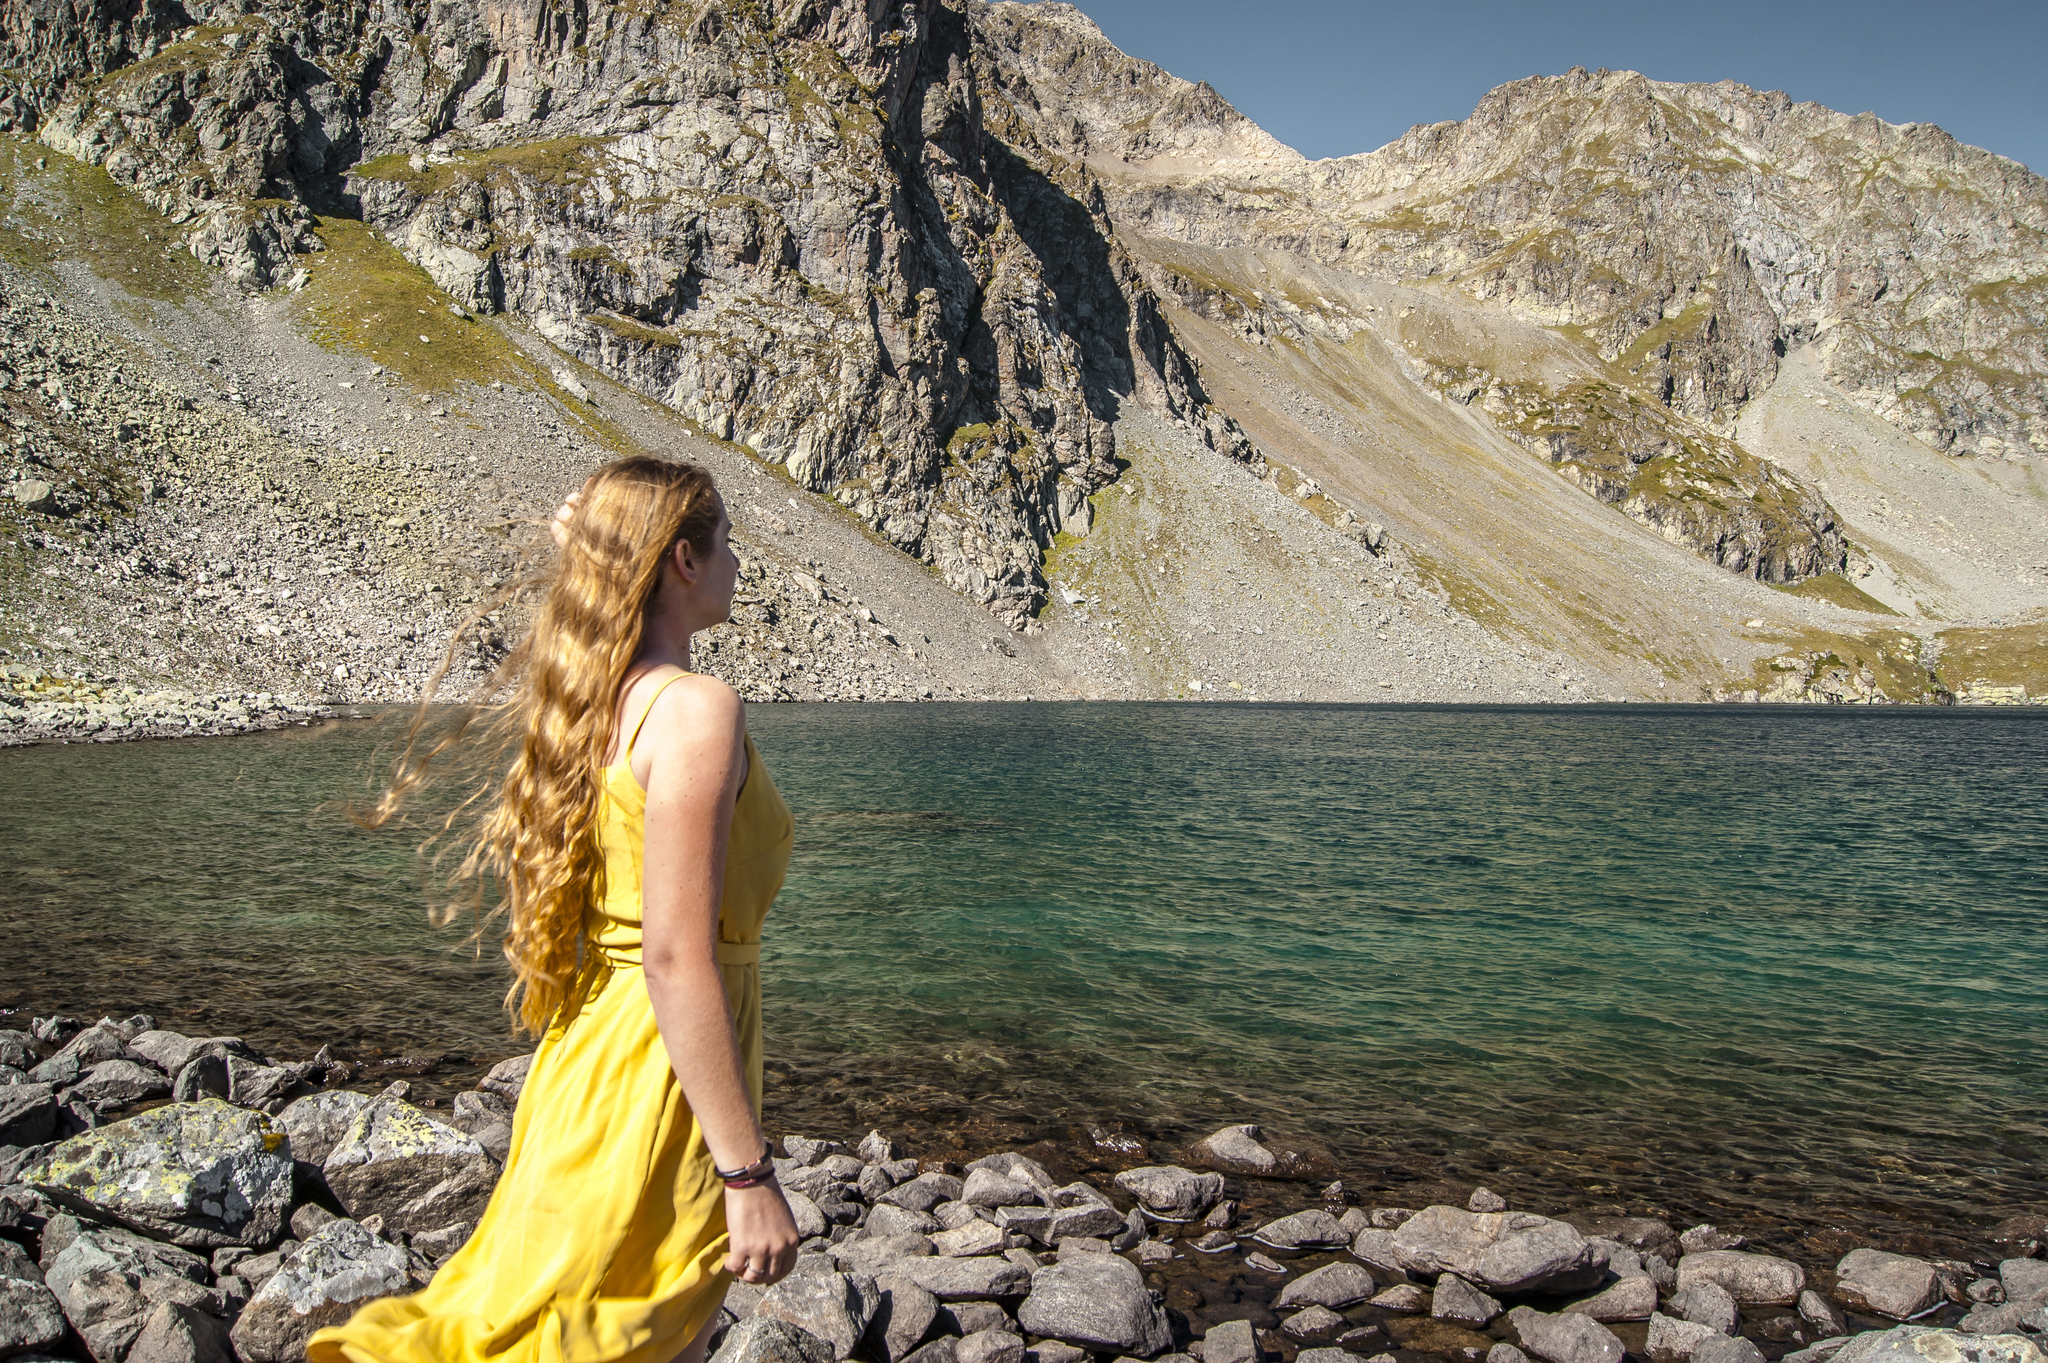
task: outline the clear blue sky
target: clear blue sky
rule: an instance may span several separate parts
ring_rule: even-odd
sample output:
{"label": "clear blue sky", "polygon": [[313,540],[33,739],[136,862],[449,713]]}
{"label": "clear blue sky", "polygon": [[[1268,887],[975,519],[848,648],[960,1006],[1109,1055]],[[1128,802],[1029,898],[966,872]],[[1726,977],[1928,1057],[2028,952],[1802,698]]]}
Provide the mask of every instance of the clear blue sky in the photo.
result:
{"label": "clear blue sky", "polygon": [[1689,5],[1586,3],[1567,5],[1476,0],[1462,4],[1324,0],[1078,0],[1079,6],[1124,50],[1190,80],[1205,80],[1269,132],[1312,158],[1348,154],[1382,146],[1416,124],[1465,118],[1486,91],[1508,80],[1584,67],[1638,70],[1658,81],[1732,80],[1851,113],[1870,111],[1891,122],[1934,122],[1958,138],[2048,173],[2048,0],[2025,3],[1899,3],[1895,0],[1737,0]]}

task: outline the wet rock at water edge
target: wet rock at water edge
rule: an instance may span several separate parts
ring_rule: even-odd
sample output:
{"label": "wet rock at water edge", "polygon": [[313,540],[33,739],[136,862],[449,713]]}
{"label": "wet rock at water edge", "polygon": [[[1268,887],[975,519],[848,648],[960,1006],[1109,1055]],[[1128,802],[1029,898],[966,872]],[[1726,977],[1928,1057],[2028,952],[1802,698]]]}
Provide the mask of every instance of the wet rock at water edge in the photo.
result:
{"label": "wet rock at water edge", "polygon": [[1737,1250],[1747,1242],[1743,1236],[1721,1232],[1711,1224],[1700,1224],[1688,1229],[1679,1236],[1679,1248],[1682,1255],[1714,1251]]}
{"label": "wet rock at water edge", "polygon": [[1346,1247],[1353,1239],[1329,1212],[1318,1209],[1310,1209],[1268,1222],[1253,1232],[1253,1238],[1275,1248],[1290,1250],[1308,1250]]}
{"label": "wet rock at water edge", "polygon": [[1256,1363],[1262,1354],[1252,1322],[1248,1320],[1235,1320],[1211,1326],[1202,1339],[1202,1363]]}
{"label": "wet rock at water edge", "polygon": [[769,1288],[755,1308],[755,1314],[785,1320],[826,1341],[831,1346],[835,1360],[849,1357],[865,1333],[880,1304],[881,1293],[874,1279],[866,1275],[841,1273],[821,1256],[801,1255],[789,1275]]}
{"label": "wet rock at water edge", "polygon": [[194,1056],[177,1074],[173,1082],[172,1098],[179,1103],[196,1102],[209,1098],[225,1101],[229,1098],[231,1088],[226,1058],[218,1054],[203,1053]]}
{"label": "wet rock at water edge", "polygon": [[1380,1292],[1370,1299],[1369,1304],[1383,1311],[1406,1314],[1423,1312],[1429,1307],[1429,1296],[1421,1287],[1407,1283],[1397,1283]]}
{"label": "wet rock at water edge", "polygon": [[1840,1310],[1817,1293],[1804,1289],[1797,1300],[1797,1314],[1818,1339],[1841,1336],[1847,1333],[1846,1319]]}
{"label": "wet rock at water edge", "polygon": [[1310,1305],[1284,1320],[1281,1326],[1282,1332],[1297,1340],[1305,1340],[1329,1335],[1349,1324],[1345,1318],[1328,1308],[1318,1305]]}
{"label": "wet rock at water edge", "polygon": [[2006,1300],[2012,1303],[2023,1302],[2048,1296],[2048,1261],[2028,1258],[2003,1260],[1999,1266],[1999,1281]]}
{"label": "wet rock at water edge", "polygon": [[[1357,1265],[1340,1262],[1326,1265],[1289,1282],[1282,1289],[1274,1305],[1279,1310],[1311,1305],[1333,1308],[1347,1307],[1371,1298],[1379,1289],[1370,1272]],[[1437,1291],[1443,1292],[1441,1281]]]}
{"label": "wet rock at water edge", "polygon": [[1738,1304],[1792,1304],[1806,1284],[1803,1270],[1793,1262],[1767,1255],[1728,1250],[1713,1250],[1686,1254],[1677,1265],[1677,1289],[1682,1293],[1690,1282],[1712,1281],[1727,1290]]}
{"label": "wet rock at water edge", "polygon": [[1831,1363],[2048,1363],[2048,1356],[2037,1341],[2019,1334],[1973,1334],[1966,1331],[1901,1324],[1889,1330],[1869,1332],[1855,1336],[1832,1355]]}
{"label": "wet rock at water edge", "polygon": [[1432,1295],[1431,1313],[1433,1318],[1481,1330],[1502,1312],[1502,1303],[1454,1274],[1446,1273],[1439,1277]]}
{"label": "wet rock at water edge", "polygon": [[60,1303],[45,1283],[43,1273],[29,1256],[11,1241],[0,1239],[0,1358],[53,1348],[67,1336],[67,1322]]}
{"label": "wet rock at water edge", "polygon": [[795,1325],[777,1318],[756,1316],[739,1320],[728,1330],[711,1363],[834,1363],[832,1345]]}
{"label": "wet rock at water edge", "polygon": [[1731,1335],[1736,1333],[1739,1323],[1739,1311],[1734,1296],[1716,1282],[1704,1279],[1695,1279],[1688,1282],[1671,1296],[1668,1305],[1672,1313],[1682,1319],[1705,1326],[1717,1333]]}
{"label": "wet rock at water edge", "polygon": [[1647,1320],[1659,1303],[1659,1291],[1656,1281],[1642,1267],[1635,1253],[1617,1245],[1612,1247],[1627,1259],[1623,1263],[1610,1258],[1608,1269],[1609,1279],[1597,1293],[1569,1304],[1564,1310],[1604,1322]]}
{"label": "wet rock at water edge", "polygon": [[1656,1363],[1680,1363],[1691,1358],[1693,1353],[1702,1342],[1721,1333],[1712,1326],[1654,1312],[1649,1319],[1646,1353]]}
{"label": "wet rock at water edge", "polygon": [[512,1057],[495,1065],[477,1085],[478,1091],[495,1095],[516,1108],[534,1059],[534,1052]]}
{"label": "wet rock at water edge", "polygon": [[381,1215],[387,1230],[395,1232],[434,1230],[460,1222],[479,1220],[497,1180],[498,1166],[472,1136],[437,1121],[413,1105],[394,1098],[380,1098],[362,1110],[322,1166],[328,1186],[353,1218]]}
{"label": "wet rock at water edge", "polygon": [[1838,1264],[1836,1294],[1852,1308],[1902,1321],[1917,1315],[1934,1304],[1941,1296],[1940,1278],[1933,1266],[1922,1260],[1869,1248],[1859,1248],[1846,1255]]}
{"label": "wet rock at water edge", "polygon": [[1153,1301],[1136,1266],[1116,1254],[1080,1255],[1040,1269],[1030,1277],[1030,1291],[1018,1311],[1018,1322],[1032,1334],[1054,1338],[1088,1349],[1150,1357],[1170,1346],[1172,1330],[1163,1312]]}
{"label": "wet rock at water edge", "polygon": [[1133,1195],[1145,1212],[1160,1220],[1172,1222],[1190,1222],[1202,1217],[1223,1196],[1223,1177],[1215,1173],[1200,1173],[1177,1166],[1148,1166],[1124,1171],[1116,1175],[1115,1184]]}
{"label": "wet rock at water edge", "polygon": [[230,1332],[234,1350],[245,1363],[297,1363],[304,1358],[305,1344],[315,1330],[344,1322],[363,1302],[412,1290],[408,1256],[403,1249],[382,1239],[354,1220],[339,1219],[326,1225],[292,1251],[244,1307]]}
{"label": "wet rock at water edge", "polygon": [[264,1117],[211,1099],[163,1107],[63,1141],[29,1180],[54,1201],[181,1245],[205,1247],[272,1243],[280,1234],[292,1201],[292,1164],[286,1140]]}
{"label": "wet rock at water edge", "polygon": [[1715,1334],[1700,1342],[1695,1348],[1691,1357],[1691,1363],[1765,1363],[1763,1352],[1750,1340],[1736,1336]]}
{"label": "wet rock at water edge", "polygon": [[[1393,1234],[1390,1246],[1402,1269],[1425,1276],[1451,1272],[1491,1291],[1511,1293],[1564,1292],[1594,1288],[1606,1272],[1595,1260],[1590,1242],[1571,1225],[1528,1213],[1479,1214],[1447,1206],[1432,1206],[1407,1219]],[[1360,1241],[1373,1232],[1361,1232]]]}
{"label": "wet rock at water edge", "polygon": [[1500,1213],[1508,1210],[1508,1202],[1488,1188],[1480,1187],[1473,1192],[1467,1202],[1467,1209],[1476,1213]]}
{"label": "wet rock at water edge", "polygon": [[1603,1325],[1584,1316],[1565,1314],[1546,1314],[1525,1306],[1509,1311],[1507,1318],[1525,1351],[1546,1363],[1622,1363],[1626,1352],[1621,1340]]}
{"label": "wet rock at water edge", "polygon": [[1190,1162],[1221,1171],[1258,1175],[1270,1175],[1280,1171],[1283,1163],[1280,1157],[1263,1143],[1261,1130],[1256,1124],[1240,1124],[1224,1128],[1199,1141],[1187,1151]]}

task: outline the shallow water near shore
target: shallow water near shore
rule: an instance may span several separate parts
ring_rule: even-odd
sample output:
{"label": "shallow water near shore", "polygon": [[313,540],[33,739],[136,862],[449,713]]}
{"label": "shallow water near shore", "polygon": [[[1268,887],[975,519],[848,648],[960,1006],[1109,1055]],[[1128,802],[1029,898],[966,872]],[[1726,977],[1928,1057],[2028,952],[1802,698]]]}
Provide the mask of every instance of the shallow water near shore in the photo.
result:
{"label": "shallow water near shore", "polygon": [[[2047,834],[2048,722],[2032,713],[1665,708],[1499,709],[1078,704],[754,708],[754,736],[798,818],[798,849],[764,952],[773,1126],[831,1134],[879,1124],[912,1140],[1077,1140],[1096,1124],[1171,1146],[1228,1121],[1257,1120],[1307,1144],[1367,1196],[1483,1181],[1535,1210],[1614,1209],[1729,1221],[1823,1257],[1851,1237],[1949,1246],[2014,1210],[2048,1208]],[[410,838],[354,831],[325,801],[365,793],[391,729],[358,725],[222,739],[1,752],[0,1006],[148,1009],[189,1028],[242,1032],[288,1055],[333,1042],[362,1054],[451,1053],[477,1064],[516,1051],[499,1009],[501,965],[448,949],[462,934],[428,927]]]}

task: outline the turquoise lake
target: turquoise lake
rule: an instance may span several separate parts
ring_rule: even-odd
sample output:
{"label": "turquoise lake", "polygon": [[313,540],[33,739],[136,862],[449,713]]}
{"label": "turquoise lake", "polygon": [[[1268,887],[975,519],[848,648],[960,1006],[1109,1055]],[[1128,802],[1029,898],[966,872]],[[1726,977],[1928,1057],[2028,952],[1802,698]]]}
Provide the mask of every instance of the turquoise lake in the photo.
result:
{"label": "turquoise lake", "polygon": [[[2048,1202],[2048,824],[2048,716],[2022,712],[1608,707],[1559,709],[1029,704],[753,708],[749,724],[799,822],[796,859],[766,936],[771,1127],[857,1133],[872,1124],[937,1141],[967,1128],[1015,1142],[1106,1127],[1172,1145],[1229,1121],[1255,1121],[1323,1147],[1355,1188],[1399,1191],[1476,1180],[1534,1209],[1628,1208],[1825,1238],[1838,1230],[1944,1237]],[[1,751],[0,1005],[25,1010],[150,1009],[171,1026],[243,1033],[289,1055],[331,1042],[359,1053],[450,1052],[480,1063],[518,1050],[500,1014],[501,966],[450,949],[461,933],[429,928],[409,840],[355,831],[328,802],[365,792],[390,729],[361,724],[242,738]]]}

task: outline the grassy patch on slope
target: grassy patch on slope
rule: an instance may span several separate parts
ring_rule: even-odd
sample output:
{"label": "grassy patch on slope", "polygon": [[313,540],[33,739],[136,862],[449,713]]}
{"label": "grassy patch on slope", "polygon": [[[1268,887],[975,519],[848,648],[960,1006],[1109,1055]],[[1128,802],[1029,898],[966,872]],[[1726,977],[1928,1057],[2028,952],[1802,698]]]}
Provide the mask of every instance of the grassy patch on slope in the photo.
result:
{"label": "grassy patch on slope", "polygon": [[81,163],[21,137],[0,134],[0,200],[37,235],[0,232],[0,249],[23,268],[40,271],[63,261],[77,262],[134,296],[178,303],[206,288],[209,273],[184,247],[185,230],[152,209],[140,195],[116,182],[103,169]]}
{"label": "grassy patch on slope", "polygon": [[1900,613],[1864,592],[1840,573],[1830,572],[1791,585],[1767,584],[1788,595],[1825,602],[1844,608],[1867,613],[1896,616]]}

